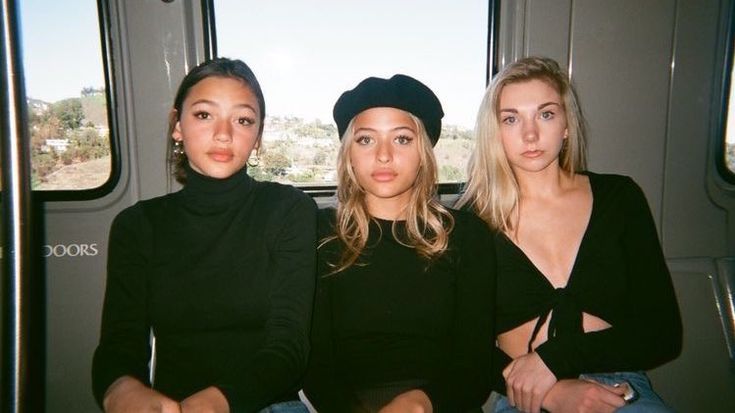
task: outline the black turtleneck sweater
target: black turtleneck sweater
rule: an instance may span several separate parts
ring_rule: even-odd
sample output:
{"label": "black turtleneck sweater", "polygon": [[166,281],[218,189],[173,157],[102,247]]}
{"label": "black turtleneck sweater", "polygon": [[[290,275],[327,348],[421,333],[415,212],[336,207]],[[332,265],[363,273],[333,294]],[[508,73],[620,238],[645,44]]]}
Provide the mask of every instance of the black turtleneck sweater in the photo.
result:
{"label": "black turtleneck sweater", "polygon": [[176,400],[181,400],[209,386],[217,386],[228,400],[232,412],[255,412],[274,402],[295,399],[301,375],[307,365],[308,333],[315,278],[316,205],[308,196],[291,187],[269,182],[257,182],[242,171],[229,178],[220,180],[202,176],[189,169],[187,184],[182,191],[138,203],[121,212],[114,221],[110,233],[106,290],[100,341],[93,361],[93,385],[95,397],[100,404],[108,387],[118,378],[127,375],[149,384],[150,332],[155,335],[155,367],[153,388]]}

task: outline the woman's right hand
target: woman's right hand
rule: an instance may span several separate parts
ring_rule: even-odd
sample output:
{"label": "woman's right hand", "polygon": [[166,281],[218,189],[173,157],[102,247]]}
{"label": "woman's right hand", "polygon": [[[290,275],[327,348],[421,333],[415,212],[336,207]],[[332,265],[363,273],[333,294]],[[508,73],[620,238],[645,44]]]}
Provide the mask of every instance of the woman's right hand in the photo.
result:
{"label": "woman's right hand", "polygon": [[626,404],[622,397],[625,391],[625,386],[615,387],[606,385],[592,381],[575,379],[557,381],[543,401],[542,405],[544,409],[554,413],[611,413]]}
{"label": "woman's right hand", "polygon": [[135,378],[128,376],[123,376],[111,384],[104,397],[103,404],[106,413],[181,413],[181,409],[179,403],[148,387]]}

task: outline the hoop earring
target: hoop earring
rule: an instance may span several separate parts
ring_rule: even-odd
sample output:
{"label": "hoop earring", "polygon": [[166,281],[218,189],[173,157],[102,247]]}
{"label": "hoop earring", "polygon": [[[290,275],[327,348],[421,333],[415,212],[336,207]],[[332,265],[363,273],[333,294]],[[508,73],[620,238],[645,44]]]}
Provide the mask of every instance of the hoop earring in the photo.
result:
{"label": "hoop earring", "polygon": [[173,149],[173,154],[177,157],[181,157],[186,154],[185,153],[183,142],[179,140],[174,140]]}
{"label": "hoop earring", "polygon": [[253,155],[252,151],[247,161],[247,165],[253,168],[258,167],[260,162],[258,151],[256,150],[254,154]]}

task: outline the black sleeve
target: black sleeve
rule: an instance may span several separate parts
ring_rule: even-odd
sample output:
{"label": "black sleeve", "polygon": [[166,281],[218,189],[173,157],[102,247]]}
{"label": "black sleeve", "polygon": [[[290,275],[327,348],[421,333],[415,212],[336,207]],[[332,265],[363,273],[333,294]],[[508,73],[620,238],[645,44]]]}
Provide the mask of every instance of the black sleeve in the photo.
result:
{"label": "black sleeve", "polygon": [[108,388],[114,381],[123,376],[131,376],[148,385],[149,374],[148,363],[150,359],[150,327],[147,308],[147,285],[145,269],[149,259],[146,252],[150,250],[151,230],[141,208],[136,205],[121,212],[114,220],[110,230],[107,265],[107,282],[102,317],[100,341],[94,355],[92,371],[93,394],[101,408],[104,395]]}
{"label": "black sleeve", "polygon": [[507,391],[505,380],[502,373],[505,368],[514,360],[502,350],[494,345],[491,366],[491,387],[494,391],[503,395],[506,395]]}
{"label": "black sleeve", "polygon": [[469,213],[456,214],[455,232],[460,239],[460,247],[456,278],[454,326],[450,342],[449,352],[446,356],[444,368],[440,378],[423,389],[431,400],[435,412],[458,412],[480,407],[487,398],[491,390],[490,377],[492,352],[495,334],[495,322],[494,309],[496,289],[496,266],[495,251],[490,231],[480,219]]}
{"label": "black sleeve", "polygon": [[[279,396],[297,390],[307,363],[309,327],[313,300],[315,277],[316,217],[316,205],[311,198],[299,192],[297,198],[283,214],[278,216],[271,230],[275,236],[267,240],[270,253],[271,285],[269,293],[270,303],[270,314],[265,326],[264,343],[255,356],[244,366],[234,362],[230,373],[213,384],[223,392],[233,412],[255,412],[271,403]],[[281,204],[287,201],[280,199]]]}
{"label": "black sleeve", "polygon": [[[330,288],[330,268],[329,263],[337,258],[337,254],[330,253],[340,250],[335,246],[338,241],[333,240],[320,247],[320,252],[318,256],[318,275],[311,334],[311,342],[312,350],[303,389],[306,396],[319,413],[369,413],[361,407],[354,393],[353,389],[337,374],[333,351],[332,312]],[[319,229],[320,239],[334,234],[332,226],[334,217],[334,210],[330,208],[319,212]]]}
{"label": "black sleeve", "polygon": [[682,329],[679,311],[671,279],[658,238],[656,228],[643,192],[632,180],[627,177],[620,191],[620,207],[625,218],[622,246],[627,272],[628,293],[624,302],[620,303],[624,313],[620,320],[614,320],[613,327],[597,332],[592,332],[576,336],[556,337],[539,346],[536,351],[558,379],[576,377],[582,373],[588,373],[651,369],[677,357],[681,350],[682,342]]}

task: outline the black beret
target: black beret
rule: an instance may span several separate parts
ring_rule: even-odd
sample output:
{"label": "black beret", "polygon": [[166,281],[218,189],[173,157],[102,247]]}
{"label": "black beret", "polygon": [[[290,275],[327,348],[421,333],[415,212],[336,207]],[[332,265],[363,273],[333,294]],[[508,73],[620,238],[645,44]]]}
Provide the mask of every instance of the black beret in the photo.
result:
{"label": "black beret", "polygon": [[412,77],[400,74],[396,74],[389,79],[370,77],[360,82],[354,89],[344,92],[336,102],[333,111],[333,115],[338,127],[339,139],[343,136],[349,123],[356,115],[365,110],[376,107],[388,107],[397,108],[408,112],[421,119],[433,146],[435,145],[441,133],[441,120],[444,114],[439,99],[427,86]]}

